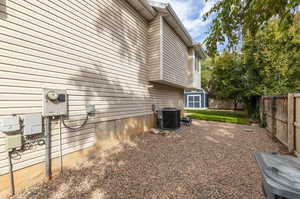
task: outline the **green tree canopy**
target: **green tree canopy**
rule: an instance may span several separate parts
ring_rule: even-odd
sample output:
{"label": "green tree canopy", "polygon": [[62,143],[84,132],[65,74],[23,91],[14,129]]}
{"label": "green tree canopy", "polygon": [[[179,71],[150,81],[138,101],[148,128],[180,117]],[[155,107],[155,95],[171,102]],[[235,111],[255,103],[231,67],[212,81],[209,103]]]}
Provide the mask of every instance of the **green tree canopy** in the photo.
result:
{"label": "green tree canopy", "polygon": [[280,19],[280,28],[284,30],[289,28],[293,23],[293,18],[296,12],[296,8],[300,5],[300,0],[219,0],[208,13],[205,14],[204,19],[205,21],[210,17],[214,17],[209,35],[206,39],[206,44],[208,52],[211,56],[217,52],[217,44],[223,44],[227,39],[228,43],[228,48],[233,49],[238,45],[245,35],[248,34],[255,36],[259,29],[272,18],[276,17]]}
{"label": "green tree canopy", "polygon": [[297,13],[294,18],[293,25],[286,30],[282,30],[281,25],[281,21],[277,18],[273,18],[259,28],[254,38],[250,33],[244,35],[241,51],[237,53],[224,51],[225,52],[203,63],[204,74],[203,78],[204,80],[203,84],[210,93],[218,98],[223,98],[232,99],[236,101],[242,101],[248,106],[248,110],[251,114],[251,109],[256,106],[258,97],[262,95],[274,95],[285,94],[289,92],[300,91],[300,13]]}

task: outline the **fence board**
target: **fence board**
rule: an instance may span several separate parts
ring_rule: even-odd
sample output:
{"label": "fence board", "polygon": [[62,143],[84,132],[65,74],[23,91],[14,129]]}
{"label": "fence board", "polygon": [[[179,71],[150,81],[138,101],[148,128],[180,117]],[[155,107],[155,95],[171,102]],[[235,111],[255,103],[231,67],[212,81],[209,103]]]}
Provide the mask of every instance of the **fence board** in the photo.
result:
{"label": "fence board", "polygon": [[288,144],[288,131],[287,126],[288,116],[287,112],[288,112],[287,102],[288,98],[286,97],[282,98],[275,98],[275,125],[276,127],[275,132],[276,138],[280,140],[283,144],[287,146]]}
{"label": "fence board", "polygon": [[266,120],[266,129],[281,142],[286,146],[287,146],[290,152],[294,152],[300,155],[300,93],[292,93],[288,95],[276,96],[268,96],[262,98],[261,106],[261,116],[264,116]]}
{"label": "fence board", "polygon": [[294,122],[295,130],[295,150],[297,155],[300,154],[300,94],[296,95],[295,96],[295,124]]}

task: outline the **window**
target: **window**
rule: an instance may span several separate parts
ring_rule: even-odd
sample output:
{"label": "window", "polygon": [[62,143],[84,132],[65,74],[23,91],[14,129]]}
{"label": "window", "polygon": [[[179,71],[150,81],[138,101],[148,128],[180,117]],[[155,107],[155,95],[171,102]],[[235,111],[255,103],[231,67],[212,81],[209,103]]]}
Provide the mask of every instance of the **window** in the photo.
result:
{"label": "window", "polygon": [[187,102],[188,108],[201,108],[201,95],[189,95],[188,98],[188,104]]}

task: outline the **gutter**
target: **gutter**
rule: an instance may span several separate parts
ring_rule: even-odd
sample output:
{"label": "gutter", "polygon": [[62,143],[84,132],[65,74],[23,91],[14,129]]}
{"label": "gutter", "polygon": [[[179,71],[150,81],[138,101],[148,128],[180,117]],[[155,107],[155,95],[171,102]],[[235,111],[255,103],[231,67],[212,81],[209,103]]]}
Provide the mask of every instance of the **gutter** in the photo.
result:
{"label": "gutter", "polygon": [[179,26],[181,30],[182,30],[189,41],[189,43],[187,44],[190,48],[191,47],[193,46],[193,42],[192,38],[186,29],[181,21],[177,15],[174,10],[169,3],[168,4],[167,8],[169,12],[175,20],[176,22]]}
{"label": "gutter", "polygon": [[193,47],[196,51],[197,52],[199,53],[200,57],[204,59],[209,57],[203,48],[201,43],[195,43],[194,42]]}
{"label": "gutter", "polygon": [[165,3],[149,0],[125,0],[134,8],[145,18],[149,21],[150,21],[156,17],[158,13],[159,13],[174,30],[186,45],[188,48],[192,48],[199,53],[201,57],[205,58],[207,56],[205,52],[200,43],[194,43],[191,36],[190,35],[175,12],[172,7],[169,3]]}
{"label": "gutter", "polygon": [[145,18],[149,21],[150,21],[155,17],[157,13],[156,12],[150,5],[147,1],[148,0],[125,0],[136,10]]}
{"label": "gutter", "polygon": [[149,0],[148,1],[148,2],[157,12],[161,14],[168,23],[175,31],[182,40],[187,46],[188,47],[193,49],[203,58],[204,58],[208,57],[203,48],[201,43],[194,43],[192,38],[185,27],[184,26],[182,22],[177,15],[170,4],[169,3],[165,3]]}
{"label": "gutter", "polygon": [[163,15],[165,19],[168,23],[177,33],[188,47],[193,47],[193,42],[192,38],[173,9],[169,3],[163,3],[150,0],[148,0],[148,2],[155,10]]}
{"label": "gutter", "polygon": [[146,10],[147,9],[149,12],[149,14],[150,12],[153,18],[151,20],[157,15],[156,11],[153,9],[147,1],[148,0],[141,0],[141,5],[142,3]]}

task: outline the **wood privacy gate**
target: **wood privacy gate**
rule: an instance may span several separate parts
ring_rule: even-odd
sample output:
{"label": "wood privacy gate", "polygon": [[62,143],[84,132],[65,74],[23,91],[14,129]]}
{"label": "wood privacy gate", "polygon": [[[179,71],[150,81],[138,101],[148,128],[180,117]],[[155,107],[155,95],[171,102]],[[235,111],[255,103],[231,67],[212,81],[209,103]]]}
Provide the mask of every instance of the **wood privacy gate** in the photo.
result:
{"label": "wood privacy gate", "polygon": [[280,96],[266,96],[262,97],[261,102],[261,117],[264,117],[266,122],[266,129],[289,149],[289,152],[295,152],[296,156],[300,156],[300,93],[291,93],[291,94]]}

